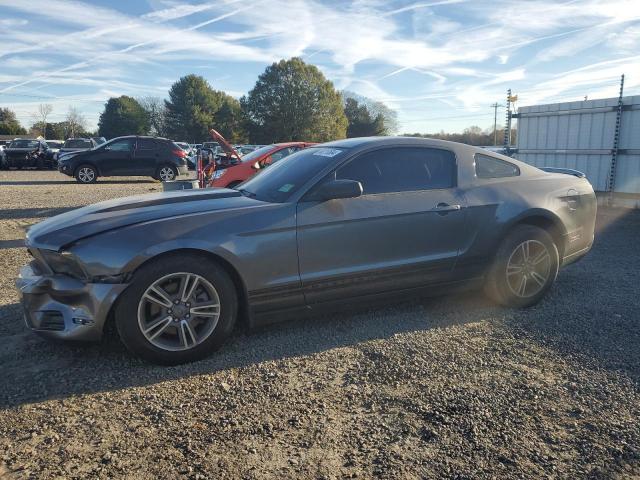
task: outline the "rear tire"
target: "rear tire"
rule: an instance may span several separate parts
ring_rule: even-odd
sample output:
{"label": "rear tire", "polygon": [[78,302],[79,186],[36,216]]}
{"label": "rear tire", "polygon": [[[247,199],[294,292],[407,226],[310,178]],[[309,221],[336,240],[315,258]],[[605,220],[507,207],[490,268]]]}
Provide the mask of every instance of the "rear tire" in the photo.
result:
{"label": "rear tire", "polygon": [[167,181],[172,181],[176,179],[178,175],[178,171],[175,167],[168,165],[159,168],[156,174],[156,178],[162,182]]}
{"label": "rear tire", "polygon": [[153,363],[171,365],[186,363],[202,359],[221,347],[232,331],[236,321],[238,306],[237,294],[234,283],[224,269],[214,262],[196,255],[170,255],[146,265],[136,272],[129,286],[119,299],[115,310],[116,326],[121,340],[133,354]]}
{"label": "rear tire", "polygon": [[551,236],[543,229],[529,225],[519,225],[510,232],[500,245],[490,269],[485,287],[486,292],[492,299],[501,304],[509,307],[522,308],[531,306],[539,302],[550,288],[556,279],[559,267],[559,257],[558,250]]}
{"label": "rear tire", "polygon": [[76,169],[75,176],[76,180],[80,183],[85,184],[89,184],[97,182],[98,173],[94,166],[84,164],[80,166]]}

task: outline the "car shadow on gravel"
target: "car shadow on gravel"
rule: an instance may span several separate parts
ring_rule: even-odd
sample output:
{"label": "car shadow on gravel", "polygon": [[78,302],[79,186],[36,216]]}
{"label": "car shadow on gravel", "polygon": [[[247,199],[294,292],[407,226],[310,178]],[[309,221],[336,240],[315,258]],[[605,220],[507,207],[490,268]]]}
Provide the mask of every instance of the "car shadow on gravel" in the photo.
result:
{"label": "car shadow on gravel", "polygon": [[581,261],[562,269],[553,288],[541,303],[527,310],[515,311],[508,325],[523,335],[527,335],[537,342],[556,351],[562,356],[587,368],[604,369],[627,376],[640,388],[640,300],[640,252],[638,240],[640,236],[640,211],[617,209],[600,209],[596,231],[596,239],[592,251]]}
{"label": "car shadow on gravel", "polygon": [[13,209],[0,209],[0,219],[13,219],[36,218],[44,218],[62,214],[80,207],[65,207],[63,208],[35,208]]}
{"label": "car shadow on gravel", "polygon": [[[468,294],[461,296],[422,299],[388,306],[384,308],[352,310],[346,313],[317,315],[265,327],[249,332],[237,331],[222,349],[201,361],[181,366],[167,367],[152,365],[132,357],[112,333],[101,344],[78,344],[46,341],[24,328],[9,336],[0,336],[0,362],[3,366],[3,375],[0,381],[0,408],[15,407],[23,404],[96,392],[118,390],[157,383],[196,375],[211,374],[219,371],[288,358],[309,355],[342,347],[354,346],[367,341],[389,338],[398,334],[445,327],[483,320],[499,311],[480,295]],[[22,321],[15,317],[15,306],[7,306],[11,309],[4,317],[12,316],[15,322]],[[5,307],[0,307],[0,318]]]}

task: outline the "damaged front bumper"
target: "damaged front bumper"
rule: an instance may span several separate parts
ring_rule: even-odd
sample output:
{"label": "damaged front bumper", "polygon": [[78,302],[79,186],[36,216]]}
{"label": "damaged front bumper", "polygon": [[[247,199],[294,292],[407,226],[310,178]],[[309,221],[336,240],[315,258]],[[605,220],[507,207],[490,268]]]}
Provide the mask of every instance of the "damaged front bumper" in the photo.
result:
{"label": "damaged front bumper", "polygon": [[128,284],[96,283],[87,283],[72,277],[58,274],[48,275],[38,275],[30,265],[26,265],[21,270],[16,282],[24,312],[24,316],[27,327],[44,336],[63,340],[96,341],[101,339],[104,325],[113,304],[120,293],[126,288]]}

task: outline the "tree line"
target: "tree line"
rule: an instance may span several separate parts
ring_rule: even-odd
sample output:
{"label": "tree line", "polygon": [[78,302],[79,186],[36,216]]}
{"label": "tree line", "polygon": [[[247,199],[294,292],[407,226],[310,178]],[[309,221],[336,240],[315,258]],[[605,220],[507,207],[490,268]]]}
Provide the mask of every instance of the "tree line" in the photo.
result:
{"label": "tree line", "polygon": [[[85,119],[72,107],[64,121],[56,123],[47,122],[53,107],[45,104],[39,106],[31,132],[50,138],[96,135],[111,138],[124,135],[156,135],[189,142],[200,142],[209,138],[208,129],[215,128],[231,141],[237,143],[251,142],[260,144],[296,140],[320,142],[354,136],[387,135],[397,132],[397,113],[385,105],[350,92],[339,92],[317,67],[303,62],[299,57],[273,63],[259,76],[254,87],[239,100],[222,91],[216,90],[203,77],[192,74],[182,77],[171,86],[166,99],[150,96],[135,98],[126,95],[109,98],[99,119],[97,132],[87,132]],[[27,133],[9,109],[1,109],[0,114],[0,133],[17,135]]]}
{"label": "tree line", "polygon": [[[504,127],[500,126],[496,127],[495,132],[493,128],[483,129],[478,126],[472,126],[464,129],[462,133],[447,133],[443,131],[436,133],[419,133],[405,134],[405,136],[439,139],[467,144],[477,146],[491,146],[495,144],[502,146],[504,142]],[[517,129],[511,128],[511,145],[516,144]]]}
{"label": "tree line", "polygon": [[[166,99],[150,96],[134,98],[126,95],[109,98],[99,119],[97,132],[88,132],[86,120],[77,109],[70,106],[64,121],[55,123],[47,121],[53,107],[45,104],[39,106],[31,131],[50,139],[61,139],[80,136],[102,136],[108,139],[124,135],[155,135],[193,143],[198,143],[209,138],[208,129],[215,128],[233,143],[247,143],[264,144],[296,140],[321,142],[348,137],[394,135],[399,127],[397,113],[386,105],[349,91],[338,91],[317,67],[295,57],[273,63],[259,76],[253,88],[239,100],[222,91],[214,89],[204,77],[192,74],[182,77],[171,86]],[[409,134],[415,136],[437,138],[482,146],[494,144],[494,131],[473,126],[466,129],[461,133]],[[10,110],[0,108],[0,134],[18,135],[27,133]],[[502,144],[503,134],[501,129],[496,135],[498,143]],[[511,138],[515,140],[515,130]]]}

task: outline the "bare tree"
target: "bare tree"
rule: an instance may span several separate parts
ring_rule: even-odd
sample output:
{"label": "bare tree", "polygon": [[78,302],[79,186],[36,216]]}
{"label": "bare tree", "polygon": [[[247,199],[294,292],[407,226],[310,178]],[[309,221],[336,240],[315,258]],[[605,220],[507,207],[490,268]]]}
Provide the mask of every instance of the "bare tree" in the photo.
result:
{"label": "bare tree", "polygon": [[68,134],[69,137],[74,137],[78,134],[86,129],[87,122],[84,116],[74,107],[70,106],[67,113],[65,120],[67,122]]}
{"label": "bare tree", "polygon": [[151,134],[162,137],[167,135],[166,130],[166,117],[167,113],[164,99],[157,97],[149,96],[135,98],[138,102],[148,114],[151,130]]}
{"label": "bare tree", "polygon": [[44,137],[46,136],[46,132],[47,118],[51,114],[53,110],[53,106],[50,104],[39,104],[37,111],[33,114],[37,121],[36,125],[41,135]]}

